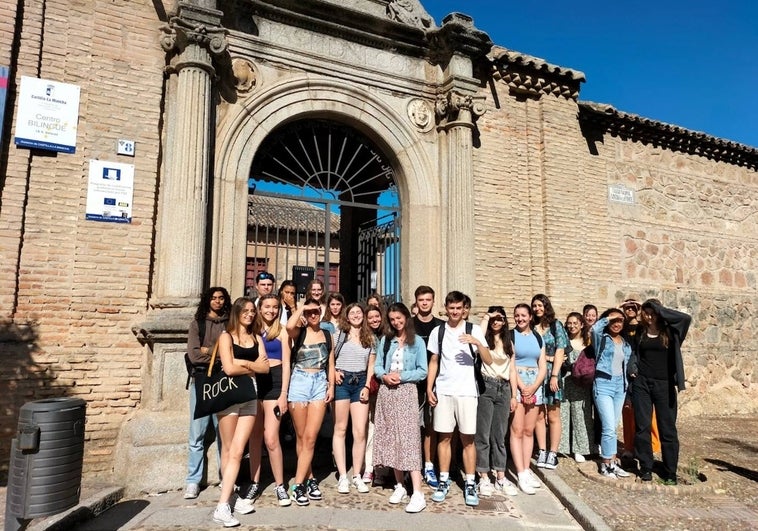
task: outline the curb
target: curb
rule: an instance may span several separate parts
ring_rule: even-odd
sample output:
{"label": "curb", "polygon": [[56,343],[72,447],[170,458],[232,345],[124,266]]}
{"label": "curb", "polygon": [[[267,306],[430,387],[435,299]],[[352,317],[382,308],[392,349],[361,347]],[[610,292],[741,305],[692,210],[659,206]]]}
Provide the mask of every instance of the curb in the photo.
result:
{"label": "curb", "polygon": [[533,462],[532,468],[540,479],[552,492],[583,528],[588,531],[612,531],[612,528],[608,526],[600,515],[599,515],[587,504],[556,474],[547,474]]}
{"label": "curb", "polygon": [[111,486],[113,487],[105,487],[97,491],[86,499],[82,501],[76,506],[64,512],[44,519],[29,526],[26,531],[64,531],[73,528],[75,525],[94,518],[114,505],[123,498],[125,491],[124,487]]}

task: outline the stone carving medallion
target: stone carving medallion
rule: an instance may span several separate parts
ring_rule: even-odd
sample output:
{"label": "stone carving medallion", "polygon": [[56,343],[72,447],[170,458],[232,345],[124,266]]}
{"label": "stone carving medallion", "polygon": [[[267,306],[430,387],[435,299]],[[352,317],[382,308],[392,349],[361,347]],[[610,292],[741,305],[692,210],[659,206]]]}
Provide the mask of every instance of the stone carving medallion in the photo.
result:
{"label": "stone carving medallion", "polygon": [[424,132],[427,132],[431,130],[434,124],[434,113],[429,103],[421,99],[413,99],[408,103],[407,110],[408,116],[411,122],[419,129]]}
{"label": "stone carving medallion", "polygon": [[245,94],[249,93],[257,86],[259,78],[258,72],[252,62],[246,59],[238,58],[234,58],[232,61],[232,69],[235,80],[235,88],[238,94]]}

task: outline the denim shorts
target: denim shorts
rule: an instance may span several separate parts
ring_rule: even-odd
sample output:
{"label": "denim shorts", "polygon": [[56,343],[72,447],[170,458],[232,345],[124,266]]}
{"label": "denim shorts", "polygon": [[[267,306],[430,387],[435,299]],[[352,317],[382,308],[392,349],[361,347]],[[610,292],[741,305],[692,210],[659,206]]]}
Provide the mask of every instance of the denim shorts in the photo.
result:
{"label": "denim shorts", "polygon": [[[517,367],[517,374],[523,384],[527,386],[532,385],[536,381],[539,370],[538,368],[526,367]],[[540,405],[543,404],[543,387],[541,384],[535,392],[536,400],[536,405]],[[521,394],[520,389],[517,389],[517,401],[521,404]]]}
{"label": "denim shorts", "polygon": [[322,370],[315,372],[309,372],[297,368],[293,369],[288,392],[288,402],[309,402],[325,400],[328,382],[326,372]]}
{"label": "denim shorts", "polygon": [[366,371],[354,372],[341,370],[337,370],[343,374],[342,384],[336,385],[335,388],[335,400],[345,400],[349,399],[351,403],[358,402],[360,401],[360,394],[366,383],[366,379],[367,375]]}

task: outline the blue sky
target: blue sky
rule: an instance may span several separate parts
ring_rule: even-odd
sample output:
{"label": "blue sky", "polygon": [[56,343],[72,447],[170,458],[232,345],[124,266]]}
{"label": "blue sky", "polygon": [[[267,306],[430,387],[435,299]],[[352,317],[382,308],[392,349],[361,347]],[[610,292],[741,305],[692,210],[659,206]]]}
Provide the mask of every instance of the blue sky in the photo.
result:
{"label": "blue sky", "polygon": [[422,3],[439,25],[446,14],[455,11],[473,16],[476,27],[486,32],[497,45],[542,58],[551,63],[585,72],[587,81],[581,85],[580,100],[611,104],[617,109],[752,146],[758,148],[758,0],[691,1],[675,0],[602,1],[598,0],[548,0],[520,2],[511,0],[427,0]]}

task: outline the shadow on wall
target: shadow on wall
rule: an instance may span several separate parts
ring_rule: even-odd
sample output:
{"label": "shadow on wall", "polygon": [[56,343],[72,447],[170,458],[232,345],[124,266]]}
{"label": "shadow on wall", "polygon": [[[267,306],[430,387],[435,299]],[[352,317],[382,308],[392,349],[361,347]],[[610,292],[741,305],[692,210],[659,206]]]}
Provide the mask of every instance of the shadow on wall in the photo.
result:
{"label": "shadow on wall", "polygon": [[41,363],[35,360],[40,351],[38,344],[38,334],[33,323],[21,324],[0,321],[0,375],[0,447],[0,486],[7,485],[11,441],[16,435],[19,410],[25,403],[45,398],[66,396],[69,388],[56,385],[56,374],[52,368],[52,362]]}

